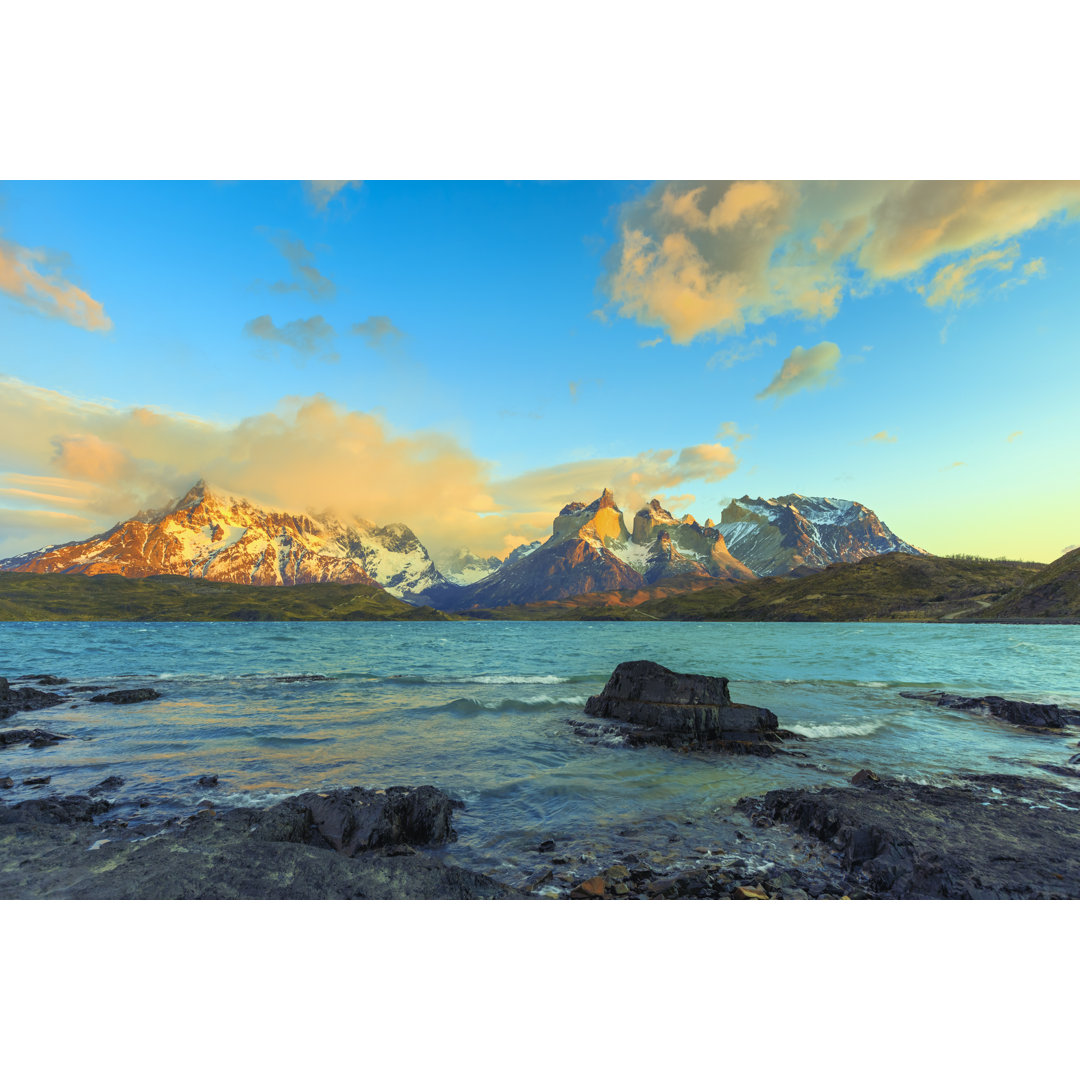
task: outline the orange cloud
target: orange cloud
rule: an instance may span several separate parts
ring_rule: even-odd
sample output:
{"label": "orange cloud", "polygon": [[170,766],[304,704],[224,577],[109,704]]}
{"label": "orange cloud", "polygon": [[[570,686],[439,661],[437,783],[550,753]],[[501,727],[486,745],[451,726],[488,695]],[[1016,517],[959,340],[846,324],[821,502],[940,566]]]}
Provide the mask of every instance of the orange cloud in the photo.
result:
{"label": "orange cloud", "polygon": [[[674,343],[687,343],[703,333],[731,334],[776,315],[791,314],[810,319],[831,319],[845,294],[864,291],[880,282],[915,279],[939,258],[975,253],[938,271],[939,277],[921,290],[931,304],[970,296],[971,275],[980,267],[1001,269],[1006,256],[987,252],[1055,219],[1074,219],[1080,211],[1080,181],[768,182],[660,183],[622,208],[619,239],[609,256],[609,270],[601,285],[620,314],[666,331]],[[1046,269],[1039,258],[1024,265],[1023,280]]]}
{"label": "orange cloud", "polygon": [[[276,410],[250,417],[234,425],[211,424],[198,418],[144,409],[122,409],[84,401],[0,377],[0,457],[19,469],[0,478],[38,512],[60,504],[90,523],[80,532],[59,521],[50,542],[60,542],[104,528],[144,508],[163,506],[198,478],[279,509],[355,514],[381,524],[404,520],[436,554],[466,545],[479,554],[505,554],[524,540],[547,535],[557,510],[576,498],[594,499],[604,486],[613,487],[624,505],[634,511],[657,491],[678,496],[682,483],[719,481],[739,465],[730,446],[717,442],[603,460],[571,462],[495,482],[490,464],[477,458],[453,438],[436,432],[397,433],[375,415],[346,409],[322,396],[284,399]],[[10,541],[4,555],[33,547]]]}
{"label": "orange cloud", "polygon": [[863,443],[896,443],[898,438],[894,435],[890,435],[887,431],[883,430],[862,440]]}
{"label": "orange cloud", "polygon": [[61,319],[73,325],[92,331],[106,331],[112,328],[112,321],[104,312],[103,305],[84,290],[64,279],[54,258],[43,251],[29,249],[0,238],[0,291],[44,315]]}

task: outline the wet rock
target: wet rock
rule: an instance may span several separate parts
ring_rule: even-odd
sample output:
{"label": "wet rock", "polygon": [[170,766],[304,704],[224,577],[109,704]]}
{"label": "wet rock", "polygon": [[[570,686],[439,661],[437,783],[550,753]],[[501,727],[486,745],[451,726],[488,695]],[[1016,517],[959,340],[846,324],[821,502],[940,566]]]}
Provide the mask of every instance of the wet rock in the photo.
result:
{"label": "wet rock", "polygon": [[880,779],[878,775],[872,771],[864,768],[860,770],[851,778],[850,783],[857,786],[866,786],[872,784],[878,783]]}
{"label": "wet rock", "polygon": [[570,893],[570,899],[603,899],[605,895],[605,883],[603,877],[595,876],[578,884]]}
{"label": "wet rock", "polygon": [[615,895],[622,897],[629,896],[630,890],[625,882],[619,882],[614,885],[613,892],[614,890]]}
{"label": "wet rock", "polygon": [[733,899],[740,900],[769,900],[769,895],[763,889],[753,886],[741,885],[733,889],[731,894]]}
{"label": "wet rock", "polygon": [[674,672],[650,661],[630,661],[618,665],[600,694],[589,697],[585,706],[585,715],[616,722],[598,733],[620,735],[631,745],[651,744],[690,749],[706,748],[734,753],[771,754],[782,740],[802,738],[779,728],[777,717],[768,709],[731,702],[727,678]]}
{"label": "wet rock", "polygon": [[927,692],[901,692],[900,696],[912,699],[928,701],[938,706],[997,718],[1018,726],[1039,730],[1064,730],[1067,726],[1080,724],[1080,710],[1054,705],[1007,699],[998,696],[970,697],[939,691]]}
{"label": "wet rock", "polygon": [[48,785],[51,781],[51,776],[45,776],[43,777],[34,777],[26,779],[22,782],[24,786],[41,786]]}
{"label": "wet rock", "polygon": [[406,844],[394,844],[384,849],[384,854],[388,857],[399,857],[416,855],[418,853],[416,848]]}
{"label": "wet rock", "polygon": [[61,740],[69,737],[39,729],[10,729],[5,731],[0,731],[0,748],[6,747],[26,742],[33,748],[40,748],[55,745]]}
{"label": "wet rock", "polygon": [[107,688],[102,685],[80,685],[69,688],[74,692],[96,692]]}
{"label": "wet rock", "polygon": [[93,821],[93,816],[105,813],[113,805],[102,799],[93,799],[81,796],[55,796],[24,801],[9,807],[0,807],[0,825],[18,825],[41,824],[69,825]]}
{"label": "wet rock", "polygon": [[21,711],[31,711],[48,707],[58,704],[64,700],[61,695],[30,687],[12,688],[6,678],[0,677],[0,720],[6,719]]}
{"label": "wet rock", "polygon": [[103,794],[104,792],[117,790],[125,784],[125,780],[121,776],[112,775],[87,790],[90,796],[97,796]]}
{"label": "wet rock", "polygon": [[219,782],[218,776],[214,774],[208,774],[202,776],[197,779],[196,783],[198,786],[207,787],[217,786]]}
{"label": "wet rock", "polygon": [[19,677],[23,681],[32,681],[38,683],[39,685],[56,686],[66,685],[70,680],[63,678],[48,674],[40,674],[38,675],[27,675]]}
{"label": "wet rock", "polygon": [[630,872],[626,866],[621,864],[615,864],[606,870],[603,875],[604,879],[607,883],[613,883],[625,881],[630,877]]}
{"label": "wet rock", "polygon": [[162,696],[158,691],[152,688],[143,688],[123,689],[93,696],[90,700],[97,703],[122,704],[138,703],[156,699]]}
{"label": "wet rock", "polygon": [[805,887],[812,897],[854,895],[896,899],[984,899],[1080,897],[1080,865],[1073,855],[1080,843],[1080,792],[1039,780],[1003,774],[962,774],[939,787],[884,777],[866,786],[826,787],[816,791],[784,790],[739,800],[738,809],[751,815],[762,813],[800,833],[825,842],[836,854],[825,858]]}
{"label": "wet rock", "polygon": [[528,890],[534,890],[553,880],[553,873],[551,869],[543,869],[530,876],[526,881],[524,887]]}
{"label": "wet rock", "polygon": [[678,891],[680,883],[678,877],[656,879],[648,882],[646,888],[648,893],[652,896],[665,896],[676,893]]}
{"label": "wet rock", "polygon": [[329,681],[328,677],[324,675],[291,675],[287,676],[280,676],[274,677],[273,681],[284,683],[301,683],[306,682]]}
{"label": "wet rock", "polygon": [[549,838],[541,842],[538,846],[537,851],[540,853],[547,853],[555,850],[556,846],[555,840]]}

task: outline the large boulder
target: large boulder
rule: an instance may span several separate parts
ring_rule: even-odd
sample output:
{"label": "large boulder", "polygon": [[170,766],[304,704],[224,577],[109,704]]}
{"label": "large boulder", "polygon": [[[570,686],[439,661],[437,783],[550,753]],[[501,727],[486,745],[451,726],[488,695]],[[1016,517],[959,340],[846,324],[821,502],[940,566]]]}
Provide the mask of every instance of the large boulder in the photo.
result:
{"label": "large boulder", "polygon": [[28,687],[12,688],[6,678],[0,677],[0,720],[7,719],[19,711],[30,711],[48,707],[59,703],[64,700],[61,695]]}
{"label": "large boulder", "polygon": [[671,746],[707,747],[742,752],[769,753],[781,739],[799,737],[779,728],[777,716],[766,708],[731,702],[727,678],[687,673],[677,673],[651,661],[630,661],[618,665],[601,693],[590,697],[584,708],[588,716],[618,721],[634,727],[628,741],[635,743],[648,742]]}

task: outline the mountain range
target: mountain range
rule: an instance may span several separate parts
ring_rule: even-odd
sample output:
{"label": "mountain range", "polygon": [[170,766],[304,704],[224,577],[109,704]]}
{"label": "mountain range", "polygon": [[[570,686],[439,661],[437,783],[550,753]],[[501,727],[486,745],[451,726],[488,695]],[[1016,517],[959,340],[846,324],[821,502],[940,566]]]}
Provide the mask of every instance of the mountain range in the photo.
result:
{"label": "mountain range", "polygon": [[422,542],[405,523],[379,526],[361,517],[292,512],[264,507],[200,482],[162,510],[144,511],[96,536],[0,560],[0,570],[33,573],[108,574],[134,578],[163,574],[264,586],[321,583],[377,585],[398,598],[454,611],[531,603],[670,583],[745,582],[757,577],[805,573],[839,562],[851,562],[887,552],[927,554],[894,535],[874,513],[858,502],[790,494],[774,499],[736,498],[724,509],[719,526],[709,519],[702,526],[690,514],[677,519],[655,499],[637,512],[628,527],[610,489],[591,503],[569,502],[554,519],[550,537],[517,547],[504,559],[477,556],[462,548],[437,565]]}

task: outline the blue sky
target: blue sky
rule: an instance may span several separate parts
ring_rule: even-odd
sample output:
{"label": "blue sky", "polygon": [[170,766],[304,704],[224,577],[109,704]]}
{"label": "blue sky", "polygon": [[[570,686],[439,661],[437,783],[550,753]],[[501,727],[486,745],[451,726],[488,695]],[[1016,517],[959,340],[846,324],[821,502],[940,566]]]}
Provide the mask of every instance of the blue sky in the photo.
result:
{"label": "blue sky", "polygon": [[463,544],[487,554],[546,533],[560,505],[611,485],[628,516],[654,494],[675,510],[715,519],[731,496],[800,493],[858,499],[906,539],[929,550],[1052,559],[1080,541],[1076,489],[1080,260],[1080,185],[637,183],[366,183],[320,189],[299,183],[7,183],[0,190],[0,555],[87,535],[140,507],[167,499],[197,476],[281,506],[345,509],[379,521],[405,520],[437,551]]}

